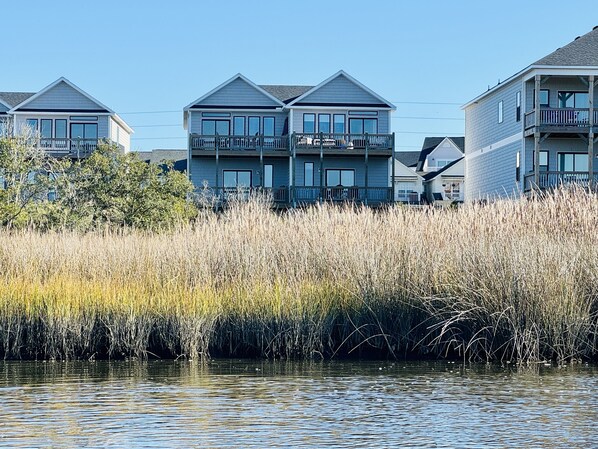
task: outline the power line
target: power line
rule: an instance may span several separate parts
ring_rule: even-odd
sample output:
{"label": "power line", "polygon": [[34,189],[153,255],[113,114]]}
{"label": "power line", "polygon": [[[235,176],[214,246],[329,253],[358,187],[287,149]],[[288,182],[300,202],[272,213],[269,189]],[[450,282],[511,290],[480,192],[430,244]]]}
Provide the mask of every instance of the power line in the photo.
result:
{"label": "power line", "polygon": [[392,103],[401,104],[406,104],[427,105],[445,105],[460,106],[464,103],[444,102],[434,102],[414,101],[392,101]]}
{"label": "power line", "polygon": [[142,128],[161,127],[182,127],[182,124],[180,123],[178,124],[161,124],[141,125],[130,125],[131,127],[136,128]]}
{"label": "power line", "polygon": [[183,139],[187,140],[187,137],[183,137],[178,136],[174,137],[131,137],[132,140],[160,140]]}
{"label": "power line", "polygon": [[181,110],[173,110],[169,111],[165,110],[159,111],[146,111],[126,112],[118,112],[118,114],[123,115],[143,114],[150,114],[169,113],[178,113],[182,112],[182,108]]}
{"label": "power line", "polygon": [[447,133],[424,131],[419,132],[413,131],[397,131],[394,133],[399,134],[413,134],[430,135],[434,135],[447,136],[451,134],[456,134],[453,132]]}
{"label": "power line", "polygon": [[399,116],[394,116],[394,115],[390,117],[401,119],[408,119],[429,120],[447,120],[464,121],[464,118],[444,117],[419,117]]}

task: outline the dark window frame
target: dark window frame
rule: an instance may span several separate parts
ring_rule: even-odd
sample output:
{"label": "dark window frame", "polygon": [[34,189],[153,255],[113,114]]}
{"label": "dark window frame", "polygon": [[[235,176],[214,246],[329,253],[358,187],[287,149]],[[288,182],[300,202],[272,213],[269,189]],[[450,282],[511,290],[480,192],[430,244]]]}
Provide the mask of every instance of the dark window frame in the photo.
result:
{"label": "dark window frame", "polygon": [[[201,135],[213,135],[211,134],[205,134],[204,131],[204,123],[209,122],[214,122],[214,128],[215,132],[214,135],[218,134],[220,136],[223,136],[230,135],[231,127],[231,125],[230,120],[222,119],[215,119],[209,118],[211,119],[202,119],[201,122]],[[228,130],[227,134],[219,134],[217,132],[217,122],[223,122],[227,123],[228,127]]]}
{"label": "dark window frame", "polygon": [[[53,119],[43,118],[45,119],[40,119],[39,124],[40,137],[44,138],[45,139],[52,139],[54,135],[53,125]],[[50,122],[49,128],[50,132],[50,136],[43,136],[44,121],[45,122]]]}
{"label": "dark window frame", "polygon": [[[332,129],[331,125],[331,121],[332,117],[330,113],[319,113],[318,116],[318,123],[317,121],[318,128],[318,132],[329,134],[330,134]],[[322,117],[327,117],[328,119],[328,131],[322,131],[321,129],[321,125],[322,121],[321,120]]]}
{"label": "dark window frame", "polygon": [[[262,187],[266,188],[270,188],[270,189],[274,187],[274,165],[272,164],[264,164],[263,168],[264,167],[262,175],[263,179],[262,180]],[[266,175],[267,167],[271,167],[271,173],[270,178],[271,176],[270,183],[272,185],[268,186],[266,184]]]}
{"label": "dark window frame", "polygon": [[572,109],[577,109],[582,107],[578,107],[575,103],[575,95],[578,94],[583,94],[588,95],[588,100],[589,98],[589,92],[587,91],[562,90],[557,91],[558,108],[568,108],[570,107],[564,106],[562,106],[561,99],[561,94],[566,93],[573,94],[574,104],[574,106],[570,108]]}
{"label": "dark window frame", "polygon": [[[351,168],[327,168],[324,175],[326,188],[327,187],[331,188],[338,187],[343,187],[348,188],[357,186],[356,185],[356,178],[355,174],[356,170]],[[349,172],[349,171],[353,173],[353,184],[352,186],[334,185],[328,185],[328,173],[331,171],[338,171],[339,173],[339,181],[343,180],[342,179],[342,172],[346,171]]]}
{"label": "dark window frame", "polygon": [[[238,176],[239,173],[249,173],[250,176],[249,181],[250,179],[249,186],[242,186],[245,187],[249,187],[249,188],[253,187],[253,170],[249,169],[223,169],[222,172],[223,187],[226,188],[237,188],[239,187]],[[228,187],[224,186],[225,173],[229,173],[232,172],[236,173],[236,186],[232,187]]]}
{"label": "dark window frame", "polygon": [[[38,132],[39,128],[39,120],[37,119],[31,118],[27,118],[26,121],[26,126],[30,127],[34,132]],[[32,122],[35,122],[35,126],[32,126]]]}
{"label": "dark window frame", "polygon": [[[332,129],[333,133],[336,134],[345,134],[347,131],[346,115],[344,114],[333,114]],[[343,128],[343,132],[337,132],[335,128],[336,124],[336,117],[342,117]]]}
{"label": "dark window frame", "polygon": [[[233,126],[233,135],[238,136],[245,136],[247,132],[247,120],[246,116],[235,116],[232,118]],[[237,134],[236,131],[236,120],[238,119],[242,119],[243,121],[243,129],[241,134]]]}
{"label": "dark window frame", "polygon": [[[54,134],[55,138],[64,139],[66,139],[68,135],[68,120],[66,119],[55,119],[54,122]],[[57,127],[57,126],[59,122],[64,124],[64,136],[58,136]]]}
{"label": "dark window frame", "polygon": [[[544,172],[548,171],[549,165],[549,160],[550,152],[547,150],[540,150],[540,160],[541,162],[542,154],[546,154],[546,164],[540,164],[539,166],[540,172]],[[535,150],[533,150],[532,155],[532,166],[531,171],[535,171]]]}
{"label": "dark window frame", "polygon": [[521,120],[521,91],[518,91],[516,94],[516,122],[522,121]]}
{"label": "dark window frame", "polygon": [[[550,107],[550,89],[540,89],[540,108],[545,107]],[[546,103],[542,103],[541,98],[542,92],[546,92],[547,96],[547,101]],[[535,103],[535,89],[533,89],[533,102],[534,110],[536,106]]]}
{"label": "dark window frame", "polygon": [[[376,129],[374,133],[368,133],[371,134],[378,134],[378,128],[379,124],[377,118],[365,117],[366,118],[358,117],[350,117],[348,121],[348,125],[349,133],[352,134],[360,135],[360,134],[364,135],[365,133],[365,120],[374,120],[376,125]],[[351,122],[354,121],[361,121],[362,125],[362,133],[352,133],[351,130]]]}
{"label": "dark window frame", "polygon": [[[250,137],[251,136],[259,135],[261,131],[261,117],[259,116],[248,116],[247,121],[247,133]],[[253,133],[250,131],[251,123],[252,119],[257,119],[258,127],[257,133]]]}
{"label": "dark window frame", "polygon": [[[261,131],[262,129],[262,134],[267,137],[271,137],[275,136],[276,128],[276,120],[275,116],[263,116],[262,119],[262,126]],[[266,136],[265,131],[265,123],[266,119],[272,119],[272,134]]]}
{"label": "dark window frame", "polygon": [[[315,183],[315,176],[314,169],[315,171],[315,166],[314,162],[304,162],[304,178],[303,183],[305,187],[314,187]],[[309,165],[307,164],[311,165],[311,183],[308,185],[306,181],[307,179],[307,172],[306,167]]]}
{"label": "dark window frame", "polygon": [[[562,151],[564,152],[557,152],[557,169],[558,171],[562,171],[564,172],[569,170],[561,170],[560,164],[561,160],[561,156],[566,155],[573,155],[573,172],[583,172],[581,173],[587,172],[587,168],[586,170],[578,170],[575,166],[575,156],[578,155],[585,156],[589,157],[588,153],[580,152]],[[589,159],[588,162],[589,164]]]}
{"label": "dark window frame", "polygon": [[[302,122],[302,127],[303,133],[308,133],[312,134],[316,132],[316,114],[314,113],[303,113]],[[312,116],[313,118],[313,131],[307,131],[305,130],[306,118],[308,116]]]}

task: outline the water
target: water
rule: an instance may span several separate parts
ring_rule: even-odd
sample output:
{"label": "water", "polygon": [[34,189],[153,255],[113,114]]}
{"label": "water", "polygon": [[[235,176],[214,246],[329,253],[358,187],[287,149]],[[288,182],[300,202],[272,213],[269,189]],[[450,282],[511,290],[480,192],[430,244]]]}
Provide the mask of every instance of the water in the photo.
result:
{"label": "water", "polygon": [[438,448],[535,448],[542,447],[585,448],[598,447],[598,397],[598,367],[582,365],[563,368],[545,367],[520,371],[499,366],[461,365],[447,362],[427,363],[340,362],[322,363],[274,363],[250,361],[217,361],[203,367],[183,362],[96,362],[78,363],[0,362],[0,447],[73,447],[240,448],[297,447],[404,448],[415,447]]}

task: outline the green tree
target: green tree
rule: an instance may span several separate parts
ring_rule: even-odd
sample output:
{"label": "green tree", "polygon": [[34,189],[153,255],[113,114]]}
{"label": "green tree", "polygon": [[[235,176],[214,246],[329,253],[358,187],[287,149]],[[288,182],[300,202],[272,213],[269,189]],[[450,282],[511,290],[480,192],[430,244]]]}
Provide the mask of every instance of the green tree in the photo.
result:
{"label": "green tree", "polygon": [[187,199],[194,187],[186,175],[172,169],[172,164],[159,165],[143,162],[136,153],[123,153],[116,145],[100,144],[89,158],[73,163],[63,176],[59,178],[58,200],[60,212],[59,220],[66,226],[84,229],[107,225],[128,226],[146,229],[151,229],[167,227],[179,222],[187,221],[197,214],[196,209]]}

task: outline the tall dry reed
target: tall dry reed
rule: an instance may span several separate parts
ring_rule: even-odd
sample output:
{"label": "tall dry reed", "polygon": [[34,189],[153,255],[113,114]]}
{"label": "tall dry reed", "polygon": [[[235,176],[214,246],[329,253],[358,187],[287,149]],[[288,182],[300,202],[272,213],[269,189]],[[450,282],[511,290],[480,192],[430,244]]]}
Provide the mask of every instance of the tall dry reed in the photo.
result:
{"label": "tall dry reed", "polygon": [[528,200],[506,200],[487,205],[471,205],[456,209],[414,209],[398,206],[380,212],[365,208],[323,206],[275,214],[261,201],[235,205],[221,214],[204,212],[193,226],[153,234],[130,230],[84,234],[70,233],[0,232],[0,354],[6,358],[181,357],[197,359],[211,355],[276,357],[403,356],[449,356],[480,360],[507,359],[526,360],[595,358],[598,305],[598,196],[583,189],[569,189]]}

